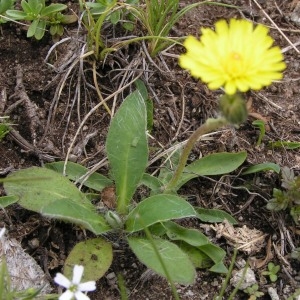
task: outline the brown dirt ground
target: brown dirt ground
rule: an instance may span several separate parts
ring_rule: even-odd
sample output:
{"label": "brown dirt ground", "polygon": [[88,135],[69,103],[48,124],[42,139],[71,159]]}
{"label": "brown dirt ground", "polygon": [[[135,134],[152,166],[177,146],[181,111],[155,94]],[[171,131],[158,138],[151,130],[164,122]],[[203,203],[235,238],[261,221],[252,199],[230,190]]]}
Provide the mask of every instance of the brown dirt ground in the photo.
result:
{"label": "brown dirt ground", "polygon": [[[85,62],[83,75],[77,64],[68,77],[59,99],[56,88],[70,64],[59,73],[44,62],[45,58],[53,42],[48,35],[40,42],[27,38],[23,27],[13,24],[7,24],[1,27],[0,44],[0,92],[5,89],[8,97],[5,109],[18,100],[18,92],[15,88],[17,64],[21,67],[25,89],[30,100],[36,107],[36,125],[32,125],[25,107],[21,104],[14,108],[9,115],[14,127],[25,140],[39,149],[32,151],[16,142],[16,138],[10,135],[0,142],[0,170],[2,174],[31,166],[40,166],[48,159],[39,152],[46,153],[56,160],[63,160],[80,122],[86,113],[99,102],[94,87],[90,65]],[[235,0],[225,2],[239,6],[239,10],[205,4],[188,13],[173,29],[172,36],[198,35],[200,26],[212,26],[215,21],[221,18],[244,17],[271,27],[271,34],[284,51],[287,67],[283,80],[259,92],[249,92],[245,97],[252,102],[252,112],[268,120],[269,128],[261,146],[255,146],[258,135],[257,129],[252,126],[253,116],[249,116],[248,121],[238,129],[229,128],[221,131],[211,138],[200,143],[194,150],[194,157],[220,151],[232,151],[247,150],[248,156],[245,166],[268,161],[292,168],[297,176],[300,169],[299,150],[270,149],[266,146],[269,140],[299,141],[300,98],[299,77],[299,52],[292,48],[287,40],[294,44],[299,41],[300,24],[290,20],[298,1],[283,1],[263,0],[259,1],[264,11],[258,8],[254,1]],[[266,289],[271,286],[276,288],[280,299],[286,299],[299,285],[299,263],[290,259],[289,254],[294,246],[299,247],[299,231],[287,212],[272,213],[265,208],[266,200],[270,199],[274,187],[280,188],[280,177],[270,171],[254,176],[240,177],[234,174],[220,178],[202,178],[193,181],[181,191],[181,195],[188,196],[191,202],[208,208],[217,207],[234,215],[241,225],[257,229],[266,234],[265,246],[270,237],[273,245],[269,248],[265,247],[251,256],[260,260],[272,252],[272,261],[282,266],[277,283],[271,283],[260,275],[266,268],[266,263],[259,269],[254,269],[260,288],[266,294],[259,299],[270,299]],[[185,140],[206,118],[217,114],[217,99],[220,91],[212,92],[178,67],[177,60],[164,53],[152,60],[146,58],[142,77],[148,86],[155,106],[153,138],[153,147],[162,144],[166,148],[176,141]],[[7,226],[10,236],[17,238],[42,267],[50,278],[62,268],[64,260],[75,243],[85,238],[82,232],[71,225],[48,220],[15,205],[0,213],[0,227]],[[114,250],[114,262],[108,272],[124,276],[130,299],[172,299],[170,288],[165,280],[155,275],[143,276],[146,269],[117,237],[109,236],[119,247]],[[138,74],[143,50],[139,45],[132,45],[108,56],[107,60],[98,64],[98,83],[105,97],[118,90]],[[85,147],[77,147],[78,151],[71,152],[71,159],[90,167],[105,157],[104,148],[105,138],[110,118],[104,108],[99,108],[85,124],[82,134],[74,143],[80,146],[87,135],[96,131],[96,135],[86,142]],[[204,270],[198,270],[196,284],[187,287],[177,286],[181,299],[212,299],[220,289],[224,277]],[[48,62],[59,69],[74,54],[75,60],[80,54],[82,43],[66,42],[54,50]],[[91,299],[120,299],[115,280],[106,276],[97,282],[97,291],[90,294]],[[214,232],[209,232],[210,237],[228,252],[226,264],[230,263],[232,248],[224,238],[216,240]],[[133,87],[129,87],[108,102],[117,107]],[[72,37],[76,41],[76,27],[68,27],[64,37]],[[107,28],[103,33],[108,42],[116,33]],[[30,248],[30,241],[37,237],[41,243],[37,249]],[[173,54],[179,54],[183,49],[175,46],[166,52]],[[268,15],[283,32],[287,39],[269,21],[264,12]],[[241,292],[234,299],[249,299],[247,295]],[[249,259],[249,255],[240,252],[239,258]],[[250,191],[238,189],[242,185],[250,186]],[[80,78],[81,92],[75,89]],[[181,1],[182,6],[197,1]],[[74,1],[66,3],[76,10]],[[107,167],[103,166],[99,171],[105,174]],[[291,237],[292,245],[286,238],[288,233]],[[191,221],[191,226],[201,226]],[[228,293],[234,288],[229,285]],[[82,31],[80,38],[85,37]]]}

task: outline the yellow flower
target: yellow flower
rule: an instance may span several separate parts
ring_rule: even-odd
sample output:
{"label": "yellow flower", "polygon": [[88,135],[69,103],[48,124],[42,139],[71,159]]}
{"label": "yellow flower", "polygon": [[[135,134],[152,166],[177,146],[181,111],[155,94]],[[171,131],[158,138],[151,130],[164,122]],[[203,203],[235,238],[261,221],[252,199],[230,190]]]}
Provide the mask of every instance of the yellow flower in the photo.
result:
{"label": "yellow flower", "polygon": [[190,71],[192,76],[199,78],[208,85],[209,89],[216,89],[223,86],[227,94],[232,95],[238,91],[245,92],[251,89],[258,90],[271,84],[273,80],[277,80],[282,78],[282,72],[286,66],[283,60],[283,56],[279,47],[271,47],[274,41],[268,34],[268,28],[262,25],[258,25],[254,28],[252,23],[246,20],[241,20],[231,19],[229,24],[224,20],[218,21],[215,25],[215,31],[205,28],[201,30],[202,34],[200,41],[191,35],[184,42],[187,52],[179,57],[179,63],[181,67]]}

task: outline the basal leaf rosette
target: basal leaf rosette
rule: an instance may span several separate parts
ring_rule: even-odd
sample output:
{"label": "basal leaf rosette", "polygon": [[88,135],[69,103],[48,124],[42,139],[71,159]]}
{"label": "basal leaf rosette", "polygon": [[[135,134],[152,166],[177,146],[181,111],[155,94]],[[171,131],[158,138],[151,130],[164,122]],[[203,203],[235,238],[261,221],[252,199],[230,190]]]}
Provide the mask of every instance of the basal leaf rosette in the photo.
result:
{"label": "basal leaf rosette", "polygon": [[283,60],[283,56],[279,47],[273,46],[274,40],[269,34],[268,28],[260,24],[255,26],[249,21],[245,20],[231,19],[229,23],[223,19],[215,23],[215,31],[208,28],[201,28],[202,34],[200,40],[192,36],[187,37],[184,43],[187,52],[179,57],[179,63],[181,67],[190,71],[191,75],[207,83],[209,88],[213,90],[224,86],[226,95],[233,95],[239,92],[245,92],[251,89],[258,90],[271,84],[274,80],[278,80],[282,78],[282,71],[287,67]]}

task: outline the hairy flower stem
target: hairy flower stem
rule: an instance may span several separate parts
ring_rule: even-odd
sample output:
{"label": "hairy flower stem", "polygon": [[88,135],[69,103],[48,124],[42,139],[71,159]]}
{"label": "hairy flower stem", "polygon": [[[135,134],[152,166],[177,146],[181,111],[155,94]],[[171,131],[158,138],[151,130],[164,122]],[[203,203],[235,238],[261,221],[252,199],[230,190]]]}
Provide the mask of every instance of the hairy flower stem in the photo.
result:
{"label": "hairy flower stem", "polygon": [[229,124],[227,120],[225,118],[219,117],[221,118],[213,119],[207,119],[206,122],[202,125],[194,132],[193,133],[188,140],[186,145],[180,157],[179,163],[175,172],[172,178],[166,187],[164,193],[169,193],[173,191],[175,189],[178,182],[182,174],[191,151],[198,139],[203,135],[218,129],[223,126]]}

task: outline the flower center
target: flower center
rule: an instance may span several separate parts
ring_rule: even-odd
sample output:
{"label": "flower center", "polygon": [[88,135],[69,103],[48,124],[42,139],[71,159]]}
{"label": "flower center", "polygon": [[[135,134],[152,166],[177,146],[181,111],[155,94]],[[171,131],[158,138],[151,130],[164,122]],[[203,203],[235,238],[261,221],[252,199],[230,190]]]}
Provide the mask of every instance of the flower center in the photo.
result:
{"label": "flower center", "polygon": [[230,57],[232,60],[236,60],[237,61],[241,60],[241,57],[239,53],[235,52],[231,52]]}
{"label": "flower center", "polygon": [[74,293],[78,291],[78,285],[77,284],[73,284],[69,287],[69,291],[70,291]]}
{"label": "flower center", "polygon": [[242,72],[243,57],[238,53],[233,51],[230,53],[229,54],[228,59],[226,64],[227,66],[226,70],[227,68],[228,75],[232,78],[236,78],[240,76]]}

